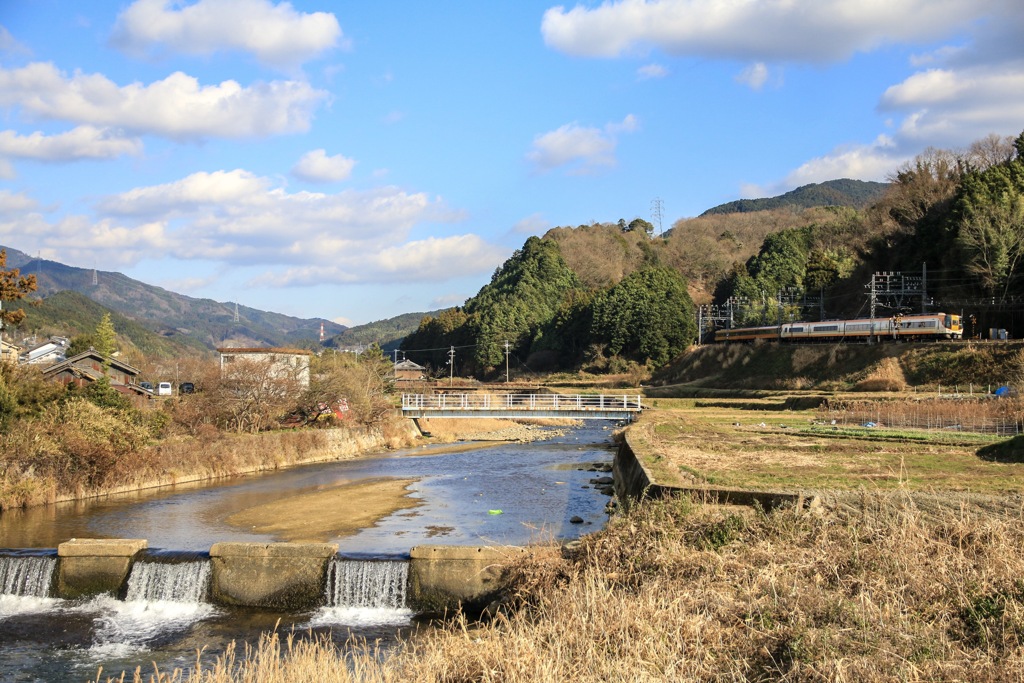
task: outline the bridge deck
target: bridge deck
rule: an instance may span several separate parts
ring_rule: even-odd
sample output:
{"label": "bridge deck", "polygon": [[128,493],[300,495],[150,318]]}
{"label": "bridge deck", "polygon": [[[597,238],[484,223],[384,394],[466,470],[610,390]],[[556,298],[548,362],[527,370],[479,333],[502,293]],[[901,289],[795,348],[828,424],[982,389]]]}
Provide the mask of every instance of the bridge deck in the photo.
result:
{"label": "bridge deck", "polygon": [[514,418],[519,417],[551,417],[583,419],[632,420],[642,409],[640,395],[572,395],[550,394],[488,394],[460,393],[456,394],[403,394],[402,401],[403,416],[417,418],[453,418],[486,417]]}

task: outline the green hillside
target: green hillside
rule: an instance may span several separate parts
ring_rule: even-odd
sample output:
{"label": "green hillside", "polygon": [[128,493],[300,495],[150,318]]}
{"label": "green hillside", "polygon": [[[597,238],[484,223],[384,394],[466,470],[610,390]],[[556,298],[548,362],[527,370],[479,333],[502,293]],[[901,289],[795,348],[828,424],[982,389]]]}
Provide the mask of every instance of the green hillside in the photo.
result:
{"label": "green hillside", "polygon": [[[327,335],[340,334],[346,327],[325,319],[302,319],[240,305],[190,297],[132,279],[120,273],[79,268],[44,259],[37,259],[15,249],[0,246],[8,252],[8,267],[20,268],[23,274],[33,274],[37,277],[38,289],[35,296],[44,297],[66,290],[78,292],[109,309],[137,322],[164,337],[182,336],[191,338],[211,349],[228,343],[250,346],[302,346],[315,345],[319,339],[321,323]],[[239,319],[235,323],[236,309]]]}
{"label": "green hillside", "polygon": [[21,327],[22,335],[33,334],[40,336],[59,335],[69,337],[92,334],[104,313],[110,313],[112,323],[126,354],[130,356],[136,352],[155,359],[179,357],[186,355],[209,354],[210,350],[194,338],[173,332],[168,336],[155,333],[142,324],[106,308],[77,292],[65,290],[36,301],[33,305],[22,306],[27,315]]}
{"label": "green hillside", "polygon": [[335,348],[341,348],[363,346],[376,343],[387,353],[399,348],[403,339],[417,329],[422,319],[427,316],[436,316],[440,311],[433,311],[422,313],[408,313],[386,319],[351,327],[325,341],[324,346]]}
{"label": "green hillside", "polygon": [[755,199],[746,199],[729,202],[707,210],[702,215],[754,212],[788,207],[801,208],[808,208],[820,206],[844,206],[859,209],[864,209],[879,200],[888,186],[888,183],[870,182],[848,179],[841,179],[805,185],[776,197]]}

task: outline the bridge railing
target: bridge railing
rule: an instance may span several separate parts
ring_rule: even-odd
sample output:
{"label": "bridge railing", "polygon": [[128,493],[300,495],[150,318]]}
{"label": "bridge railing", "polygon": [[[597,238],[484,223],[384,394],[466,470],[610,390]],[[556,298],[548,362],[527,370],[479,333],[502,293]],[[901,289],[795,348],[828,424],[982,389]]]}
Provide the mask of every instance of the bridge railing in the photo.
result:
{"label": "bridge railing", "polygon": [[495,394],[458,393],[454,394],[402,394],[402,409],[407,411],[420,410],[468,410],[491,411],[499,410],[514,411],[621,411],[638,412],[642,410],[640,395],[572,395],[550,394]]}

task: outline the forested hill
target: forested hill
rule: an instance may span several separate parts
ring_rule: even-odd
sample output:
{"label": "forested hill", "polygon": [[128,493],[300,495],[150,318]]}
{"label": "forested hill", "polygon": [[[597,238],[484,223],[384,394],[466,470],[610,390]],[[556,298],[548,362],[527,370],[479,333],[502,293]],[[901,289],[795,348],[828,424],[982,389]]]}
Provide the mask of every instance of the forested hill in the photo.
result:
{"label": "forested hill", "polygon": [[229,342],[236,345],[251,346],[291,346],[318,342],[321,322],[327,335],[340,334],[346,327],[325,319],[303,319],[238,305],[238,322],[234,322],[235,304],[191,297],[138,281],[118,272],[102,271],[73,267],[54,261],[35,258],[13,248],[0,246],[7,251],[7,265],[37,277],[38,289],[31,298],[44,298],[61,291],[69,290],[77,292],[165,337],[182,336],[191,338],[210,348]]}
{"label": "forested hill", "polygon": [[707,210],[702,215],[754,212],[788,207],[797,208],[806,208],[822,206],[842,206],[863,209],[877,202],[888,187],[888,183],[871,182],[848,179],[840,179],[805,185],[779,196],[769,198],[745,199],[725,203]]}
{"label": "forested hill", "polygon": [[415,331],[424,317],[438,315],[440,310],[418,313],[408,313],[386,319],[351,327],[325,341],[324,346],[331,348],[345,348],[369,345],[375,343],[387,354],[400,347],[401,342],[406,336]]}

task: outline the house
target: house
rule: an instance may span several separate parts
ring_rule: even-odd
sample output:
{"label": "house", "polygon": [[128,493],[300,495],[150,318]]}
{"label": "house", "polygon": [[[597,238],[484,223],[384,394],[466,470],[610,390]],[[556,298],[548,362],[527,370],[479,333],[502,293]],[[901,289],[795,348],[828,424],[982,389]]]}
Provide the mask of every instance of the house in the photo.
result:
{"label": "house", "polygon": [[397,382],[422,381],[426,376],[426,368],[404,358],[403,360],[394,364],[394,377]]}
{"label": "house", "polygon": [[13,364],[17,364],[22,348],[19,346],[1,339],[0,340],[0,363],[6,362]]}
{"label": "house", "polygon": [[69,340],[62,337],[52,337],[44,343],[31,347],[20,355],[19,362],[23,364],[48,364],[59,363],[65,360],[65,354],[69,344]]}
{"label": "house", "polygon": [[102,355],[94,349],[90,349],[49,367],[43,370],[43,378],[58,381],[65,385],[73,384],[79,387],[87,386],[105,376],[109,378],[111,387],[139,403],[149,398],[150,393],[136,384],[140,371],[128,364],[116,359],[108,359],[105,364]]}
{"label": "house", "polygon": [[295,380],[302,389],[308,389],[310,380],[310,363],[313,353],[305,350],[267,347],[268,348],[219,348],[221,376],[231,376],[234,366],[241,365],[267,364],[269,378]]}

